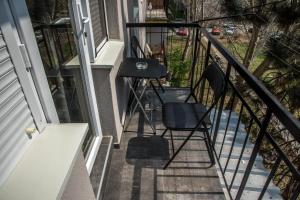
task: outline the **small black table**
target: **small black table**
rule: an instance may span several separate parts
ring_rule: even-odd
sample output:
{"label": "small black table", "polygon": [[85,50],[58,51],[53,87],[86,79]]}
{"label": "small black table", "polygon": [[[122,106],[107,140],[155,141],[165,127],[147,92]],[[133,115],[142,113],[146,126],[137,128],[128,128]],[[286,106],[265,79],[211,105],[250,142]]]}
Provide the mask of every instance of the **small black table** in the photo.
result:
{"label": "small black table", "polygon": [[[151,80],[156,79],[156,80],[167,76],[167,71],[165,67],[159,63],[157,59],[137,58],[125,58],[123,62],[121,64],[119,69],[118,76],[126,79],[129,85],[130,89],[133,94],[133,95],[137,102],[136,103],[132,112],[130,112],[130,117],[127,126],[125,126],[125,131],[130,122],[133,115],[131,114],[135,112],[135,111],[138,105],[140,107],[147,121],[151,127],[155,134],[155,130],[152,124],[147,115],[145,110],[142,105],[141,100],[149,84],[150,82],[150,84],[161,103],[164,103],[159,95],[159,94]],[[135,89],[132,79],[138,79],[140,83],[144,81],[145,80],[146,82],[143,87],[139,96],[138,95]],[[136,67],[136,63],[138,62],[147,62],[149,68],[145,69],[137,69]]]}

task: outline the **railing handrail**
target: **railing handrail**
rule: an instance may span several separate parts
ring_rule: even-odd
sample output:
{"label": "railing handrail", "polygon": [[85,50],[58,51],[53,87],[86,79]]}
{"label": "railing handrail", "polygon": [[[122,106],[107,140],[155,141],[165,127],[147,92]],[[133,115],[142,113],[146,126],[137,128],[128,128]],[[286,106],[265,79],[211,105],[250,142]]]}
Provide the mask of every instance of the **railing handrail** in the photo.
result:
{"label": "railing handrail", "polygon": [[300,142],[300,122],[288,111],[270,91],[266,88],[262,82],[258,79],[239,61],[218,41],[206,30],[203,28],[201,28],[202,32],[214,46],[227,60],[238,72],[243,78],[251,87],[257,94],[266,105],[272,109],[272,111],[286,128],[287,128],[297,141]]}
{"label": "railing handrail", "polygon": [[149,23],[126,23],[126,27],[130,28],[139,27],[161,27],[172,28],[189,27],[199,28],[201,26],[197,23],[185,23],[181,22],[175,23],[157,22],[151,22]]}
{"label": "railing handrail", "polygon": [[233,66],[236,70],[243,78],[248,85],[256,92],[258,96],[267,106],[271,108],[272,112],[276,115],[279,120],[293,136],[300,143],[300,122],[288,111],[270,91],[264,86],[262,82],[255,77],[245,66],[241,63],[213,36],[204,28],[202,28],[199,24],[195,23],[159,23],[153,22],[155,23],[126,23],[126,27],[134,28],[143,27],[159,27],[174,28],[187,27],[196,28],[200,28],[203,34],[208,38],[208,42],[211,42],[216,49],[220,52],[222,56],[226,58],[229,64]]}
{"label": "railing handrail", "polygon": [[45,29],[52,29],[67,28],[72,28],[71,24],[69,23],[64,23],[62,24],[41,24],[37,26],[34,27],[34,30]]}

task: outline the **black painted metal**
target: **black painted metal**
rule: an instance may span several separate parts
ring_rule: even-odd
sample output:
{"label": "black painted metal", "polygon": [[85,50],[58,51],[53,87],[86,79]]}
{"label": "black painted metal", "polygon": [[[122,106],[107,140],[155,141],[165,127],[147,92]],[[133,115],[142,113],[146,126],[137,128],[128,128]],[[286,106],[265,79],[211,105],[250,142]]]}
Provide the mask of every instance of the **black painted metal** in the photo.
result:
{"label": "black painted metal", "polygon": [[[211,50],[212,48],[227,61],[226,76],[226,86],[233,95],[232,102],[229,102],[229,114],[225,128],[224,138],[222,140],[220,151],[217,153],[214,147],[218,134],[221,116],[225,106],[225,95],[223,95],[219,103],[217,117],[215,113],[213,117],[214,125],[213,139],[209,142],[213,145],[212,150],[215,154],[217,163],[221,170],[225,185],[229,193],[229,198],[239,200],[242,196],[247,182],[252,170],[262,142],[264,140],[268,141],[277,154],[278,158],[272,168],[269,176],[264,187],[261,192],[259,199],[263,197],[268,185],[275,175],[278,163],[283,163],[288,167],[289,171],[298,182],[300,182],[300,174],[297,168],[285,153],[278,143],[274,139],[268,131],[269,124],[272,117],[276,118],[291,134],[298,143],[300,143],[300,122],[288,111],[281,104],[273,94],[230,53],[217,39],[196,23],[128,23],[127,26],[130,30],[133,28],[148,27],[160,27],[173,29],[174,28],[187,27],[197,31],[200,30],[200,36],[194,38],[194,48],[192,66],[191,70],[194,75],[195,71],[195,66],[199,61],[199,51],[197,50],[201,45],[197,38],[201,38],[205,37],[207,41],[206,54],[203,62],[204,69],[209,65],[210,61],[214,62],[214,58]],[[266,106],[266,112],[263,119],[259,119],[258,115],[253,111],[251,107],[247,102],[246,98],[233,83],[230,79],[230,70],[235,70],[245,83],[261,100]],[[235,139],[237,135],[239,126],[243,113],[247,113],[249,125],[246,131],[246,136],[243,141],[242,149],[239,154],[238,161],[234,169],[233,177],[228,185],[225,175],[226,171],[234,146]],[[236,196],[234,198],[230,193],[242,160],[244,152],[250,137],[249,134],[254,125],[254,123],[259,132],[242,180]],[[230,152],[224,168],[220,162],[220,158],[222,153],[229,124],[231,120],[231,114],[234,112],[233,107],[234,101],[238,101],[242,107],[240,111],[237,125],[231,145]],[[197,81],[191,75],[191,93],[186,100],[186,103],[192,96],[196,101],[203,102],[203,98],[208,102],[209,96],[203,97],[210,92],[205,93],[206,87],[200,88],[198,99],[196,97],[196,88],[199,88],[199,83],[201,79]],[[298,184],[291,195],[291,199],[298,199],[300,188],[300,184]],[[161,34],[168,34],[168,32],[162,32]],[[171,40],[174,38],[168,39],[166,40]],[[287,174],[286,172],[283,176]]]}
{"label": "black painted metal", "polygon": [[240,126],[241,119],[243,112],[243,110],[244,108],[242,103],[240,110],[238,121],[236,125],[236,127],[233,139],[232,138],[232,142],[229,153],[224,169],[224,173],[227,169],[228,165],[231,158],[232,153],[233,151],[234,145],[236,141],[236,139]]}
{"label": "black painted metal", "polygon": [[[238,161],[238,162],[235,169],[231,182],[229,186],[229,190],[231,190],[232,187],[237,173],[241,162],[242,161],[242,157],[244,153],[245,148],[247,144],[249,136],[249,134],[247,134],[244,140],[244,141],[241,152],[240,151],[240,155]],[[251,118],[249,127],[247,131],[247,133],[250,133],[252,125],[253,125],[253,118]]]}
{"label": "black painted metal", "polygon": [[300,140],[300,122],[288,111],[270,91],[264,86],[262,82],[255,77],[252,73],[237,60],[226,48],[209,33],[205,29],[201,29],[203,33],[214,46],[224,57],[235,69],[239,74],[264,102],[270,108],[272,108],[272,111],[281,122],[291,133],[299,142]]}
{"label": "black painted metal", "polygon": [[272,116],[272,112],[269,108],[263,121],[262,126],[260,130],[259,134],[256,140],[255,145],[252,152],[249,162],[246,168],[246,170],[240,185],[239,189],[235,198],[237,200],[241,199],[241,197],[242,195],[247,182],[250,175],[251,169],[252,169],[257,156],[259,151],[259,149],[264,137],[269,124]]}
{"label": "black painted metal", "polygon": [[[224,108],[224,106],[226,95],[224,95],[221,97],[220,104],[218,112],[217,120],[215,124],[214,133],[212,143],[213,141],[213,145],[215,145],[220,124],[222,113],[222,112]],[[227,66],[226,74],[225,75],[226,83],[225,88],[225,92],[227,92],[228,88],[228,83],[227,83],[229,79],[231,71],[231,67],[229,63]],[[223,146],[225,138],[225,133],[224,136],[222,146]]]}
{"label": "black painted metal", "polygon": [[281,159],[282,158],[278,157],[275,162],[269,175],[267,181],[266,181],[262,191],[261,192],[259,197],[258,200],[261,200],[263,197],[272,179],[275,174],[275,173],[278,168],[281,161]]}

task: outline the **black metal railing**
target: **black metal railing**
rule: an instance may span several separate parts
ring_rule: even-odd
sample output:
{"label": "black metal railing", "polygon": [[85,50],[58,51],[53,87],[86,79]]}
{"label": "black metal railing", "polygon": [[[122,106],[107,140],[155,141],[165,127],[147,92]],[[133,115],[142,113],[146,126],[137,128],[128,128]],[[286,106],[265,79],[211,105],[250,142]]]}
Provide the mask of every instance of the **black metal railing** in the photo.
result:
{"label": "black metal railing", "polygon": [[76,48],[72,32],[72,28],[70,24],[66,23],[67,24],[42,24],[34,27],[34,30],[38,46],[44,66],[45,71],[52,93],[55,93],[60,86],[61,85],[60,80],[65,77],[65,82],[66,84],[71,77],[72,79],[72,74],[64,69],[64,64],[73,58],[76,54]]}
{"label": "black metal railing", "polygon": [[[299,199],[300,185],[300,159],[299,155],[300,147],[300,123],[256,77],[252,74],[212,35],[195,23],[190,24],[180,23],[128,23],[127,26],[131,35],[139,36],[145,49],[149,46],[152,50],[156,44],[161,50],[162,61],[167,66],[172,75],[170,82],[173,87],[192,87],[199,78],[203,70],[212,62],[218,63],[225,74],[227,91],[220,100],[217,107],[212,113],[213,126],[211,130],[211,136],[218,168],[223,177],[225,186],[231,199],[260,199],[270,196],[274,198]],[[197,98],[204,104],[209,104],[212,97],[205,84],[197,89]],[[178,77],[185,81],[176,82]],[[180,30],[187,30],[187,34],[184,32],[180,33]],[[178,55],[173,52],[179,51]]]}
{"label": "black metal railing", "polygon": [[47,68],[52,69],[56,68],[57,65],[62,66],[66,62],[73,58],[76,54],[74,39],[72,32],[71,24],[67,23],[65,24],[50,24],[48,25],[44,24],[36,26],[34,28],[35,33],[38,45],[41,55],[44,64]]}

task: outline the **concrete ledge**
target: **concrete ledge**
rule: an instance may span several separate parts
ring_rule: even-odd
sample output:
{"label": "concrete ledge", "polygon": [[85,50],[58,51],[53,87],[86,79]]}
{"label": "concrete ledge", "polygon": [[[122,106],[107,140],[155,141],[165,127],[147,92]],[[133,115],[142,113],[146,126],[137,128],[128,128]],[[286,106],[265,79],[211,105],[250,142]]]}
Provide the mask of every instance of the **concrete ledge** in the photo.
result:
{"label": "concrete ledge", "polygon": [[32,200],[38,200],[42,199],[47,200],[60,199],[68,182],[69,178],[79,154],[80,154],[83,141],[88,130],[88,124],[59,124],[57,125],[48,125],[42,133],[37,136],[29,147],[20,161],[8,179],[0,189],[0,199],[15,200],[29,199]]}
{"label": "concrete ledge", "polygon": [[108,172],[111,160],[112,152],[112,143],[113,139],[112,136],[106,136],[102,139],[99,150],[92,169],[90,176],[91,183],[94,191],[94,193],[98,200],[103,198],[104,189],[105,187],[108,176]]}
{"label": "concrete ledge", "polygon": [[[94,68],[107,69],[111,69],[115,66],[119,56],[123,54],[124,46],[124,42],[116,41],[110,41],[106,42],[102,49],[100,51],[95,59],[95,62],[91,63],[91,67],[94,69]],[[65,65],[66,69],[79,68],[80,64],[78,56],[75,56],[74,58],[67,63]]]}

